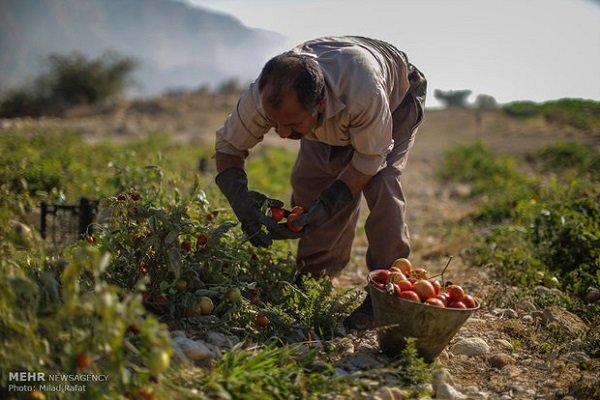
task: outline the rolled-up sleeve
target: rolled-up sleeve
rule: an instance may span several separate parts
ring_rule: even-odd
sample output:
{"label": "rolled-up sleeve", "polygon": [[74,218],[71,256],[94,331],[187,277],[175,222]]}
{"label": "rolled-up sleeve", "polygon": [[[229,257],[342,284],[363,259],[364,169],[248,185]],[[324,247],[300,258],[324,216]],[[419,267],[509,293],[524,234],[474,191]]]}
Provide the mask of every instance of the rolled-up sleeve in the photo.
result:
{"label": "rolled-up sleeve", "polygon": [[263,140],[264,136],[271,127],[269,123],[261,112],[259,106],[260,100],[257,82],[253,82],[245,93],[241,96],[234,109],[228,116],[225,121],[223,126],[217,130],[216,135],[215,150],[218,152],[237,156],[246,157],[250,149]]}
{"label": "rolled-up sleeve", "polygon": [[392,129],[392,118],[387,99],[383,91],[379,91],[364,99],[357,105],[361,108],[352,113],[353,115],[350,128],[350,137],[351,143],[355,150],[352,161],[352,165],[359,171],[367,175],[374,175],[386,166],[386,157],[393,148]]}

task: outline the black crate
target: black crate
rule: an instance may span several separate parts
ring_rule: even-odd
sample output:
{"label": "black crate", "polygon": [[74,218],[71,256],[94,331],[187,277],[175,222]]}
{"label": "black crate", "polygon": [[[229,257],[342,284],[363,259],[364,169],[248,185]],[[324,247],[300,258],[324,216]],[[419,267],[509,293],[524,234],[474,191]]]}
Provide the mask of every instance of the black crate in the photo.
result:
{"label": "black crate", "polygon": [[65,205],[49,204],[42,201],[41,208],[40,231],[43,238],[49,240],[56,245],[64,245],[76,242],[87,235],[92,234],[92,224],[96,217],[99,201],[85,198],[81,198],[78,205]]}

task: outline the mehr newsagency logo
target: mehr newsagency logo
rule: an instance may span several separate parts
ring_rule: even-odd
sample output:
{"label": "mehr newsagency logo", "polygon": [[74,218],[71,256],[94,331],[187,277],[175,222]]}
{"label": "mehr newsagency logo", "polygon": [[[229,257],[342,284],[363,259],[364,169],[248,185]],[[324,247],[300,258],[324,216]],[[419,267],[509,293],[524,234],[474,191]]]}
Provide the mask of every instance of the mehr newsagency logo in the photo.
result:
{"label": "mehr newsagency logo", "polygon": [[86,392],[89,385],[106,382],[108,381],[108,375],[102,374],[65,374],[57,373],[53,374],[42,372],[34,372],[21,371],[17,372],[9,372],[8,377],[9,384],[8,387],[8,392],[31,392],[35,391],[50,392]]}

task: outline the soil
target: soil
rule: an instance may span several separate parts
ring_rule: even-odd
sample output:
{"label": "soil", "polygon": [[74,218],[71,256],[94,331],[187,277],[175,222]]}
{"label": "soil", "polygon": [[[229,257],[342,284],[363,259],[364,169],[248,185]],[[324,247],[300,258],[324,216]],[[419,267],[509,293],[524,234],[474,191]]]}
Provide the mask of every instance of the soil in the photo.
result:
{"label": "soil", "polygon": [[[542,120],[516,121],[494,111],[484,112],[478,118],[474,110],[458,109],[454,110],[428,110],[420,130],[403,177],[403,183],[408,201],[408,219],[413,247],[411,258],[413,264],[425,266],[431,273],[439,273],[452,256],[447,273],[453,281],[461,283],[478,298],[489,298],[490,293],[502,293],[505,288],[498,288],[491,270],[482,266],[467,265],[461,256],[469,244],[462,238],[449,236],[447,226],[453,224],[459,228],[462,219],[478,205],[461,197],[470,190],[469,186],[451,185],[435,179],[436,168],[446,150],[456,145],[480,139],[495,151],[522,155],[545,144],[559,140],[576,140],[596,146],[600,143],[600,132],[581,132],[571,128],[551,125]],[[565,358],[565,354],[577,353],[577,346],[560,354],[551,351],[544,359],[517,345],[524,336],[533,337],[544,329],[543,310],[498,310],[483,304],[459,331],[439,360],[452,377],[448,383],[463,393],[471,393],[468,398],[541,399],[564,398],[587,398],[577,392],[577,387],[599,386],[600,360],[582,357],[574,361]],[[17,128],[26,131],[69,128],[80,132],[92,141],[106,139],[121,141],[143,136],[152,131],[172,135],[178,143],[203,142],[211,143],[214,132],[235,103],[238,95],[233,93],[210,96],[200,92],[171,96],[108,107],[102,110],[86,108],[74,110],[64,118],[36,120],[0,120],[0,131]],[[352,262],[334,283],[341,287],[362,287],[366,282],[366,268],[363,261],[367,246],[365,235],[358,234],[354,244]],[[452,350],[461,339],[482,338],[489,348],[485,353],[473,356],[457,354]],[[265,143],[293,148],[297,143],[281,140],[274,134],[268,134]],[[576,343],[577,337],[567,336],[568,340]],[[365,207],[361,221],[368,212]]]}

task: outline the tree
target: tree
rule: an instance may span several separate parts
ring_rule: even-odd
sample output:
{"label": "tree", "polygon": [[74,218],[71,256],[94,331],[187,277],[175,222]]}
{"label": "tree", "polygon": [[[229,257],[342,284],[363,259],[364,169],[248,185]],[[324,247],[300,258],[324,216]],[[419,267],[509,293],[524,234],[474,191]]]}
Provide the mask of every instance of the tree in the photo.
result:
{"label": "tree", "polygon": [[435,89],[434,93],[434,97],[444,104],[446,108],[453,107],[466,108],[467,104],[466,100],[470,95],[472,93],[471,90],[456,90],[444,91]]}

